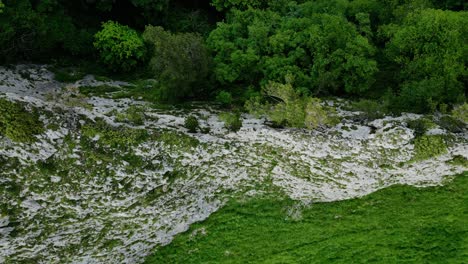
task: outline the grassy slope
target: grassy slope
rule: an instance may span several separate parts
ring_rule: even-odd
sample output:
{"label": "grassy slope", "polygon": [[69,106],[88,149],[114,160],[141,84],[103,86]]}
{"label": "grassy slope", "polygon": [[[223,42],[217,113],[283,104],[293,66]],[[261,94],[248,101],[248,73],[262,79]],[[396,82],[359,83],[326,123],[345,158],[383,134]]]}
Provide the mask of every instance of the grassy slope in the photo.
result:
{"label": "grassy slope", "polygon": [[[245,202],[233,201],[205,221],[192,226],[188,232],[180,235],[169,245],[158,249],[154,255],[147,259],[147,263],[334,263],[464,263],[468,258],[468,171],[445,186],[420,189],[408,186],[396,186],[379,191],[363,198],[338,202],[314,204],[308,209],[302,210],[302,220],[292,220],[285,211],[294,203],[289,200],[256,199]],[[204,228],[206,235],[201,234],[200,228]],[[191,235],[197,228],[198,235]]]}

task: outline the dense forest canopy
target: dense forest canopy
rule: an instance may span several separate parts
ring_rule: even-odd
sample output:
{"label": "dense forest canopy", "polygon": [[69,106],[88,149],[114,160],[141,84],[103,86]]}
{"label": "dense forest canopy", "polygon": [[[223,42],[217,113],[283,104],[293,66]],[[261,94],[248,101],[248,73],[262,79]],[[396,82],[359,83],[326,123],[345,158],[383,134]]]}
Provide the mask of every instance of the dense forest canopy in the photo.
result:
{"label": "dense forest canopy", "polygon": [[234,0],[191,1],[175,0],[1,0],[0,5],[0,62],[15,63],[27,61],[53,63],[59,61],[99,61],[112,72],[144,72],[147,77],[160,80],[154,87],[155,100],[173,101],[214,96],[220,92],[244,101],[259,95],[262,88],[271,83],[288,83],[302,96],[346,96],[381,100],[384,107],[391,111],[432,112],[465,102],[468,82],[467,64],[468,17],[465,0],[300,0],[296,1]]}

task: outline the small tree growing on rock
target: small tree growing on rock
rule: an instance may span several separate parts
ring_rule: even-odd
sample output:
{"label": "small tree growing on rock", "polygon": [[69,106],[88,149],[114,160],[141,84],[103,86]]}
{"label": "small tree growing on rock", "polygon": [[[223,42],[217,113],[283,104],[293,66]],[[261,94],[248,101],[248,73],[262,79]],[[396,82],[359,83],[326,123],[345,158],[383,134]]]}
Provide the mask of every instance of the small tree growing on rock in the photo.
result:
{"label": "small tree growing on rock", "polygon": [[187,117],[186,117],[184,125],[187,130],[191,133],[196,133],[198,128],[199,128],[199,123],[196,117],[192,115],[191,115]]}
{"label": "small tree growing on rock", "polygon": [[274,102],[272,103],[267,101],[263,102],[259,97],[255,97],[246,102],[246,109],[251,113],[257,115],[262,115],[266,116],[277,126],[287,126],[292,127],[313,129],[320,126],[334,123],[334,113],[333,109],[328,109],[322,106],[320,99],[311,97],[301,96],[294,89],[289,81],[285,84],[270,82],[265,86],[264,86],[262,91],[265,97]]}

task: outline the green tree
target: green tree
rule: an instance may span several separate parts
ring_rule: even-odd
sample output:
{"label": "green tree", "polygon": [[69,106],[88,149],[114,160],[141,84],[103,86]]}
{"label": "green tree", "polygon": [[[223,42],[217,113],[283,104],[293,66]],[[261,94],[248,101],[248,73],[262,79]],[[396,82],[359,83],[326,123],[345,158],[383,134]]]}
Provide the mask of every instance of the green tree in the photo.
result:
{"label": "green tree", "polygon": [[467,78],[467,72],[466,65],[468,61],[466,54],[466,44],[468,40],[468,13],[427,9],[413,13],[406,17],[401,26],[395,26],[390,33],[391,39],[387,46],[387,51],[389,58],[402,67],[399,76],[401,81],[399,103],[403,110],[412,110],[418,112],[425,112],[433,110],[439,103],[453,103],[463,101],[465,97],[464,90]]}
{"label": "green tree", "polygon": [[246,102],[245,107],[250,113],[259,116],[265,116],[277,126],[284,126],[313,129],[322,126],[335,124],[336,120],[333,110],[321,105],[320,99],[306,96],[302,96],[291,86],[292,76],[286,76],[286,84],[270,82],[262,88],[262,92],[265,98],[270,100],[263,100],[259,97],[253,97]]}
{"label": "green tree", "polygon": [[94,45],[99,52],[101,60],[111,69],[115,71],[121,70],[126,71],[134,69],[140,61],[144,60],[145,50],[145,46],[143,40],[137,32],[127,26],[120,25],[119,23],[113,21],[109,21],[102,24],[102,30],[94,35],[95,40]]}
{"label": "green tree", "polygon": [[0,18],[0,53],[0,61],[12,61],[22,59],[36,59],[56,57],[65,55],[89,55],[92,51],[92,35],[87,28],[79,28],[59,1],[39,1],[33,5],[34,1],[24,0],[3,0],[3,12]]}
{"label": "green tree", "polygon": [[[377,65],[373,58],[375,49],[366,37],[360,34],[355,25],[351,23],[342,15],[333,15],[315,12],[316,7],[308,3],[296,6],[292,15],[284,16],[278,12],[266,10],[249,9],[245,11],[233,10],[225,23],[219,23],[217,28],[211,33],[208,39],[208,44],[215,53],[215,73],[217,80],[226,85],[265,85],[270,81],[281,82],[287,74],[294,75],[295,85],[301,91],[317,93],[360,93],[366,91],[373,82],[373,77],[377,69]],[[335,10],[341,10],[340,6]]]}
{"label": "green tree", "polygon": [[167,14],[169,7],[170,0],[130,0],[132,4],[136,7],[140,8],[142,10],[141,14],[144,18],[146,24],[156,24],[154,23],[160,24],[167,20]]}
{"label": "green tree", "polygon": [[212,0],[212,5],[219,11],[229,10],[234,8],[238,9],[242,9],[244,10],[250,8],[258,8],[267,6],[267,5],[269,1],[265,0],[253,0],[249,1],[243,0]]}
{"label": "green tree", "polygon": [[204,44],[203,38],[200,35],[192,33],[183,33],[173,34],[165,30],[161,27],[147,26],[143,34],[143,38],[151,48],[152,56],[149,63],[149,68],[155,78],[159,83],[156,93],[156,99],[167,101],[175,101],[182,98],[199,96],[204,94],[207,86],[206,83],[210,69],[210,56]]}

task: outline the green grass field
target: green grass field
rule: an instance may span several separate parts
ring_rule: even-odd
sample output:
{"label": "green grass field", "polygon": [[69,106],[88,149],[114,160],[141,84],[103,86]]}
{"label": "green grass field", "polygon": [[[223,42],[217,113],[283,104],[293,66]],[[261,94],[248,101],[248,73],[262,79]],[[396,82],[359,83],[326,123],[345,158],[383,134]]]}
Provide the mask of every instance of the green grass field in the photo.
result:
{"label": "green grass field", "polygon": [[232,201],[225,207],[211,216],[206,221],[192,225],[187,232],[176,237],[172,243],[165,247],[157,248],[154,255],[145,260],[148,264],[166,263],[401,263],[468,263],[468,171],[441,187],[418,188],[407,186],[395,186],[382,190],[359,199],[328,203],[318,203],[302,209],[302,217],[291,217],[288,209],[293,209],[295,202],[288,199],[275,199],[267,198],[242,201]]}

